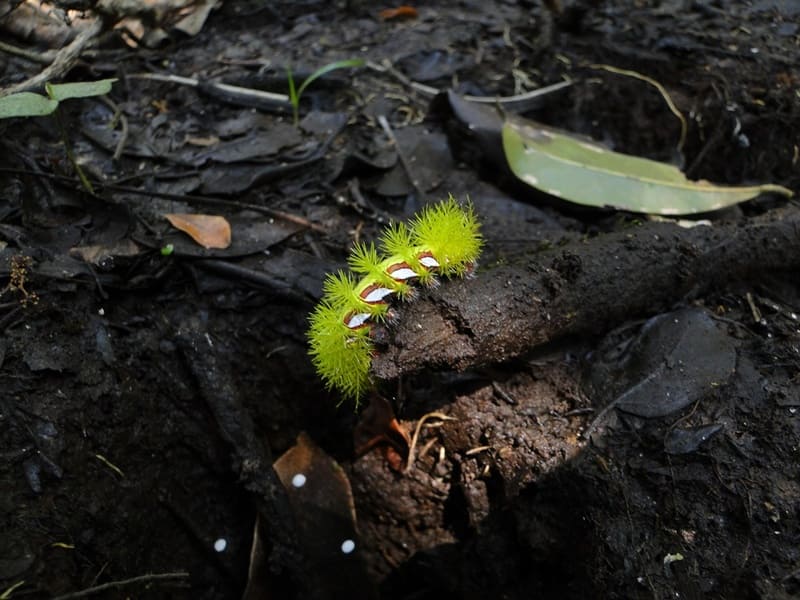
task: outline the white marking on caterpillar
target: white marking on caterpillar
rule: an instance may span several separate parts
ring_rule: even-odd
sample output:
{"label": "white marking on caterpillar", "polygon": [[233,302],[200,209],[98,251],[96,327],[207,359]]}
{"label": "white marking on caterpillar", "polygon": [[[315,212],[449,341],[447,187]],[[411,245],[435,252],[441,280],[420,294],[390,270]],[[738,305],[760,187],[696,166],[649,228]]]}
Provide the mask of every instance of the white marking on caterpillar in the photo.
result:
{"label": "white marking on caterpillar", "polygon": [[300,488],[304,486],[306,482],[306,477],[303,473],[298,473],[293,476],[291,482],[293,487]]}
{"label": "white marking on caterpillar", "polygon": [[417,278],[418,274],[405,262],[401,262],[390,266],[387,268],[387,272],[395,281],[406,281],[410,279]]}
{"label": "white marking on caterpillar", "polygon": [[393,289],[382,287],[378,284],[372,284],[364,289],[359,296],[366,302],[372,304],[383,303],[386,297],[394,293]]}
{"label": "white marking on caterpillar", "polygon": [[350,313],[345,317],[344,321],[347,327],[351,329],[357,329],[363,326],[367,325],[371,315],[370,313]]}
{"label": "white marking on caterpillar", "polygon": [[355,548],[355,542],[349,539],[345,539],[341,545],[341,551],[345,554],[349,554],[353,552]]}
{"label": "white marking on caterpillar", "polygon": [[432,253],[428,252],[424,252],[418,256],[421,265],[430,270],[431,269],[438,268],[441,266]]}

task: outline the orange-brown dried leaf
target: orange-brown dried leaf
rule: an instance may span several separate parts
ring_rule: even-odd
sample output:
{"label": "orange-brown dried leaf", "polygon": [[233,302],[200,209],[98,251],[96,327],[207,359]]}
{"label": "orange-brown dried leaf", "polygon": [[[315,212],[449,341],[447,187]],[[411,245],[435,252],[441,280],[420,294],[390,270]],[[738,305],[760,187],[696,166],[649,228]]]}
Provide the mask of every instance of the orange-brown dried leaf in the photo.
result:
{"label": "orange-brown dried leaf", "polygon": [[381,10],[379,14],[380,18],[384,20],[399,19],[410,19],[418,17],[418,12],[413,6],[403,5],[398,7]]}
{"label": "orange-brown dried leaf", "polygon": [[196,214],[164,214],[165,218],[177,229],[184,232],[200,245],[209,249],[225,249],[231,245],[231,228],[229,223],[224,217],[212,215]]}

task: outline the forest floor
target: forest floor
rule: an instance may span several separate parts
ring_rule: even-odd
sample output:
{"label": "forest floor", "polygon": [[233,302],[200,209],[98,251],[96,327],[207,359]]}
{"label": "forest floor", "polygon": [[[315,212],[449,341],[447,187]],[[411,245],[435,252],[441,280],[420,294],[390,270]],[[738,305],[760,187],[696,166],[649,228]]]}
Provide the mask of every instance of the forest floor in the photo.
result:
{"label": "forest floor", "polygon": [[[570,85],[501,109],[596,140],[618,151],[676,164],[693,179],[728,185],[775,183],[800,193],[800,11],[793,2],[564,1],[558,10],[530,1],[426,2],[412,13],[382,14],[371,2],[223,2],[188,26],[168,10],[113,17],[89,10],[70,26],[57,19],[21,30],[9,5],[0,16],[4,40],[34,53],[0,52],[0,89],[23,83],[43,70],[47,43],[57,48],[99,23],[82,50],[55,81],[116,80],[108,97],[64,101],[55,116],[0,121],[0,598],[275,598],[796,598],[800,593],[800,257],[800,208],[795,200],[769,194],[702,218],[706,225],[692,229],[639,214],[572,206],[516,182],[498,162],[498,146],[471,134],[451,94],[507,98],[566,81]],[[353,241],[377,239],[387,222],[408,219],[426,203],[449,196],[472,201],[486,244],[473,279],[444,283],[402,307],[374,369],[382,397],[357,410],[324,387],[307,356],[307,316],[321,296],[325,274],[343,267]],[[478,304],[500,272],[521,306],[490,315],[498,333],[528,324],[525,308],[541,300],[509,284],[543,275],[554,316],[561,294],[571,298],[565,325],[553,317],[546,338],[507,355],[496,351],[394,372],[396,351],[424,353],[444,301]],[[223,250],[203,249],[163,218],[172,212],[223,215],[232,226],[233,243]],[[297,125],[286,104],[288,66],[297,82],[333,61],[358,58],[365,66],[330,71],[303,91]],[[301,468],[309,477],[305,488],[281,485]],[[666,94],[686,120],[685,142],[680,146],[681,122],[665,103]],[[279,95],[236,94],[218,82]],[[648,81],[599,66],[641,74],[663,85],[664,95]],[[596,286],[576,285],[589,270]],[[353,539],[356,550],[343,555],[343,541]],[[80,184],[78,164],[95,191]],[[419,434],[410,457],[406,438]]]}

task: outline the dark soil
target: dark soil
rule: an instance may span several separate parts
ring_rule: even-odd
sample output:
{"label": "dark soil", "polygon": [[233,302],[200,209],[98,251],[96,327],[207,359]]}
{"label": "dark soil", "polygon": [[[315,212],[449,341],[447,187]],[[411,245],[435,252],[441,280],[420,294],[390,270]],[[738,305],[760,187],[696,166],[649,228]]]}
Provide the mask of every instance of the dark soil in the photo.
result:
{"label": "dark soil", "polygon": [[[412,82],[469,95],[508,97],[568,79],[573,85],[540,98],[523,116],[599,140],[619,151],[679,164],[690,177],[726,184],[776,183],[800,192],[800,31],[794,2],[649,2],[425,2],[416,17],[379,18],[380,8],[365,2],[227,2],[215,9],[197,36],[170,30],[170,15],[144,15],[145,32],[168,31],[158,44],[127,45],[120,30],[106,30],[64,76],[69,82],[118,77],[109,98],[64,101],[56,117],[0,121],[0,506],[0,598],[102,597],[107,598],[717,598],[780,599],[800,596],[800,281],[800,209],[795,201],[767,195],[707,217],[713,227],[689,229],[636,215],[571,206],[513,182],[492,144],[465,127],[445,96],[434,97]],[[408,218],[425,203],[451,194],[473,201],[487,242],[475,279],[446,283],[399,310],[373,368],[403,430],[410,436],[427,413],[407,469],[403,434],[385,429],[392,415],[366,416],[324,389],[306,354],[306,317],[321,294],[324,274],[341,267],[354,240],[374,240],[388,220]],[[299,128],[285,107],[219,93],[208,82],[286,94],[286,66],[299,82],[321,65],[358,56],[371,66],[330,72],[303,92]],[[226,250],[204,250],[168,225],[165,213],[223,214],[232,223],[234,243]],[[595,67],[599,64],[635,71],[661,83],[688,122],[686,144],[679,153],[680,125],[654,86]],[[43,66],[12,53],[0,55],[3,88],[34,76]],[[83,189],[65,147],[61,125],[75,159],[94,186],[94,195]],[[372,419],[378,448],[357,456]],[[193,87],[144,74],[190,76],[206,83]],[[287,483],[299,469],[308,474],[308,496]],[[340,541],[352,538],[357,550],[343,558]],[[128,131],[108,126],[119,109]],[[37,42],[2,34],[18,47]]]}

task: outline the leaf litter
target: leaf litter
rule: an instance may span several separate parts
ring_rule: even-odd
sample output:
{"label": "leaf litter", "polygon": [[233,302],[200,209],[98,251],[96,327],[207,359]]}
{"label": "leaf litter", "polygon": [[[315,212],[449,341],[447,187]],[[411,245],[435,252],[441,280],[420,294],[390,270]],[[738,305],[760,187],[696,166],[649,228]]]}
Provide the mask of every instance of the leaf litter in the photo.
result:
{"label": "leaf litter", "polygon": [[[601,343],[591,336],[557,341],[517,359],[458,374],[433,368],[386,384],[404,426],[435,412],[459,418],[422,432],[414,467],[401,476],[374,452],[355,461],[351,441],[356,418],[323,393],[308,364],[301,334],[324,273],[341,262],[354,239],[369,239],[391,218],[401,220],[438,195],[470,196],[485,210],[489,247],[476,276],[544,248],[565,250],[534,302],[541,302],[592,261],[577,265],[565,246],[637,227],[636,219],[606,210],[580,212],[505,177],[501,139],[473,144],[428,106],[432,93],[446,89],[584,135],[643,156],[674,148],[677,123],[657,122],[664,102],[611,79],[601,88],[581,69],[600,60],[657,76],[689,119],[685,149],[690,177],[733,185],[770,180],[798,190],[790,123],[797,121],[791,75],[795,57],[783,31],[790,16],[760,3],[718,11],[692,6],[669,20],[640,5],[551,13],[541,4],[523,12],[513,3],[476,4],[474,13],[437,5],[420,6],[415,19],[386,21],[352,3],[334,13],[301,2],[257,7],[226,3],[199,14],[193,37],[171,31],[172,13],[149,16],[139,51],[125,49],[130,33],[85,55],[67,80],[81,79],[86,67],[121,78],[109,94],[118,111],[93,98],[63,104],[75,153],[99,192],[132,212],[119,231],[76,186],[54,127],[3,122],[2,273],[7,279],[13,255],[33,255],[24,286],[41,299],[33,306],[3,297],[2,475],[13,523],[2,544],[2,590],[50,597],[109,584],[135,596],[141,584],[176,597],[240,598],[252,563],[274,591],[292,593],[290,553],[250,562],[253,530],[281,531],[272,497],[258,488],[269,461],[232,457],[243,423],[251,419],[266,457],[284,454],[302,430],[341,465],[350,482],[365,569],[353,582],[377,585],[382,597],[559,597],[707,595],[769,597],[796,594],[797,502],[796,323],[787,315],[800,312],[795,273],[748,274],[678,303],[700,308],[735,351],[735,371],[674,413],[642,417],[644,399],[620,411],[590,443],[583,437],[591,421],[621,393],[610,376],[592,388],[585,383]],[[305,91],[302,111],[340,115],[335,132],[312,128],[290,135],[285,66],[329,64],[359,55],[383,68],[340,72],[335,86],[322,77]],[[168,230],[163,213],[214,214],[231,222],[231,247],[208,251],[183,233]],[[400,196],[372,192],[393,160],[369,153],[386,145],[380,114],[399,140],[409,135]],[[792,217],[793,204],[768,194],[737,205],[711,220],[751,223]],[[658,346],[649,370],[686,387],[663,356],[706,362],[686,341]],[[256,130],[284,132],[290,143],[274,149],[248,145]],[[42,65],[11,54],[6,69],[17,81],[40,71]],[[188,140],[213,140],[238,153],[233,163]],[[188,80],[122,78],[141,70],[176,73]],[[414,150],[412,133],[436,135],[435,152]],[[144,576],[168,568],[185,589]],[[223,416],[212,409],[218,397],[239,398]],[[603,323],[596,330],[609,337],[632,323]],[[633,386],[647,372],[623,371],[618,380]],[[193,321],[206,327],[186,343],[182,330]],[[104,456],[126,474],[122,481],[94,456]],[[496,314],[496,328],[513,323],[517,314]],[[675,309],[653,300],[651,317]],[[677,241],[674,251],[690,258],[694,249]],[[759,299],[781,297],[779,313]],[[74,118],[85,113],[100,116],[90,125]],[[551,85],[560,92],[540,96],[535,88]],[[413,72],[430,79],[427,85],[407,80]],[[719,335],[694,319],[699,334]],[[748,293],[762,314],[754,323]],[[618,257],[641,250],[632,242]],[[601,208],[619,199],[604,193]]]}

